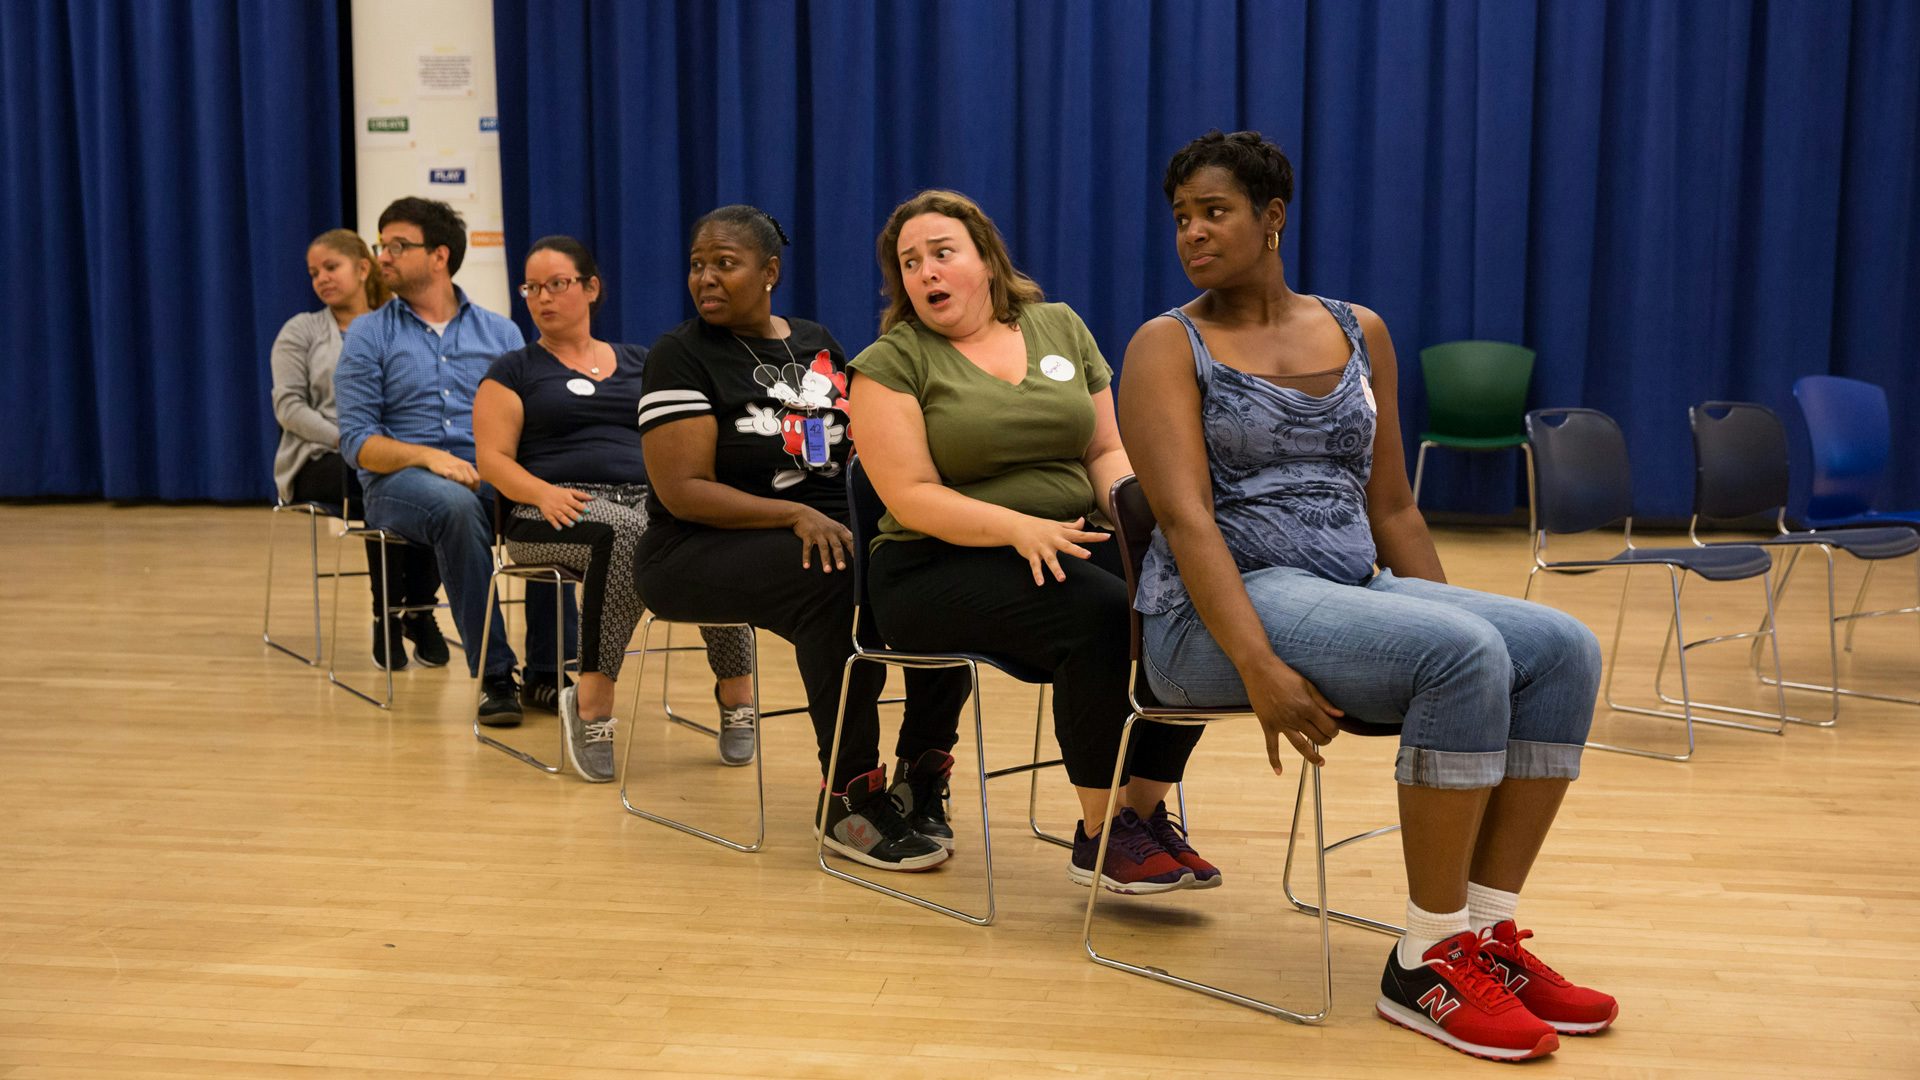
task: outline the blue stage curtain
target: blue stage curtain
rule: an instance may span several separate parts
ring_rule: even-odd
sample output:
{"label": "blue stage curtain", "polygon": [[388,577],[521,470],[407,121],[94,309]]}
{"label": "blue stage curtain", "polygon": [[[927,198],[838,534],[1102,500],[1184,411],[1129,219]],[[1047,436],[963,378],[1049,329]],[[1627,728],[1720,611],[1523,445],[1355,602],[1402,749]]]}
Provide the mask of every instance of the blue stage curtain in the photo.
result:
{"label": "blue stage curtain", "polygon": [[338,13],[334,0],[270,4],[229,0],[7,0],[0,7],[0,307],[9,336],[0,397],[0,497],[101,496],[117,499],[270,499],[271,460],[278,433],[268,403],[270,342],[289,315],[317,307],[302,261],[308,239],[339,221],[343,201]]}
{"label": "blue stage curtain", "polygon": [[[749,201],[779,216],[795,239],[775,309],[821,319],[855,351],[874,337],[880,305],[873,241],[888,209],[923,186],[951,186],[978,198],[1007,234],[1016,262],[1083,315],[1114,363],[1141,321],[1193,295],[1176,262],[1159,178],[1171,152],[1206,128],[1259,128],[1295,159],[1299,187],[1283,251],[1296,287],[1370,305],[1389,323],[1400,359],[1403,422],[1410,447],[1425,418],[1417,354],[1423,345],[1472,336],[1517,340],[1539,350],[1532,403],[1602,407],[1621,421],[1631,442],[1641,515],[1683,517],[1692,497],[1686,406],[1713,397],[1770,403],[1799,435],[1789,384],[1799,375],[1833,371],[1885,385],[1894,404],[1897,454],[1886,503],[1920,506],[1920,378],[1907,354],[1920,339],[1920,145],[1920,12],[1903,0],[1817,3],[1513,0],[971,0],[965,3],[712,0],[494,0],[508,244],[512,266],[541,233],[573,233],[596,250],[612,286],[602,332],[642,343],[691,315],[682,266],[690,221],[719,203]],[[1436,453],[1430,461],[1428,506],[1498,512],[1513,506],[1522,484],[1509,456]]]}

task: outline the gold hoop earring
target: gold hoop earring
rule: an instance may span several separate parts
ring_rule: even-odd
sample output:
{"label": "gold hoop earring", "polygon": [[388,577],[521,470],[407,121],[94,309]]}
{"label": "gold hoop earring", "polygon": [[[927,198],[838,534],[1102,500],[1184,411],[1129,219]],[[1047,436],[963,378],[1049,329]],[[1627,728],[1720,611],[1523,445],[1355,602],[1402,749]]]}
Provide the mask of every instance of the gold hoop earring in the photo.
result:
{"label": "gold hoop earring", "polygon": [[1277,230],[1268,235],[1266,242],[1266,248],[1271,251],[1277,251],[1279,247],[1280,234]]}

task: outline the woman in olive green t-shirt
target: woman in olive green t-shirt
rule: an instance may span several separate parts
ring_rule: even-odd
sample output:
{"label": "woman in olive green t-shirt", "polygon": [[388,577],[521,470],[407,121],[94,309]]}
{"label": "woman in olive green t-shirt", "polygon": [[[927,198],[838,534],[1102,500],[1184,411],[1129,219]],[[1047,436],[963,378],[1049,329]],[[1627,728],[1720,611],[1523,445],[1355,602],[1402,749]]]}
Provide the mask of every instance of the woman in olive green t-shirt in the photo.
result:
{"label": "woman in olive green t-shirt", "polygon": [[979,651],[1053,673],[1056,734],[1082,809],[1069,878],[1089,885],[1101,836],[1113,837],[1101,885],[1130,894],[1217,885],[1220,873],[1195,852],[1165,809],[1164,794],[1180,777],[1200,729],[1144,724],[1135,735],[1123,808],[1110,824],[1102,819],[1128,704],[1129,606],[1114,544],[1086,520],[1106,506],[1112,483],[1131,472],[1115,421],[1108,366],[1083,322],[1067,305],[1044,303],[1039,285],[1014,270],[998,231],[976,204],[955,192],[926,191],[896,208],[878,242],[890,302],[881,338],[852,361],[852,433],[875,488],[889,509],[869,559],[869,598],[878,627],[889,646],[910,651]]}

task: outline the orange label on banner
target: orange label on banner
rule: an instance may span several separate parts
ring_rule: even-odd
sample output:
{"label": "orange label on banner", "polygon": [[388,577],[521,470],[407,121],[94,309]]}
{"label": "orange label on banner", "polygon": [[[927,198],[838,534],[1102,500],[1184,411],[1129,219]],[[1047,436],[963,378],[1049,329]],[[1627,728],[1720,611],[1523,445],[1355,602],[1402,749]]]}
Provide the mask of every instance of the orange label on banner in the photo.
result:
{"label": "orange label on banner", "polygon": [[477,230],[471,232],[469,238],[470,247],[504,247],[504,233],[500,231],[483,231]]}

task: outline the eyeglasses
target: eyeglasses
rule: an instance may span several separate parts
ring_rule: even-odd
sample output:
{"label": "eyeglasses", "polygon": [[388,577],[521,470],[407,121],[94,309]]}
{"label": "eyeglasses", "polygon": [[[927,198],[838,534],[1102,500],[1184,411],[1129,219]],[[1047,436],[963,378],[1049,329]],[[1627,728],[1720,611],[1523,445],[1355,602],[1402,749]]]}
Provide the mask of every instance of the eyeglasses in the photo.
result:
{"label": "eyeglasses", "polygon": [[372,249],[376,256],[386,254],[394,258],[402,257],[410,250],[427,248],[429,246],[422,242],[415,242],[401,239],[396,240],[376,242]]}
{"label": "eyeglasses", "polygon": [[544,283],[528,282],[521,284],[518,289],[520,295],[524,298],[531,298],[543,290],[548,294],[556,297],[566,292],[572,287],[583,280],[580,276],[561,276],[550,279]]}

